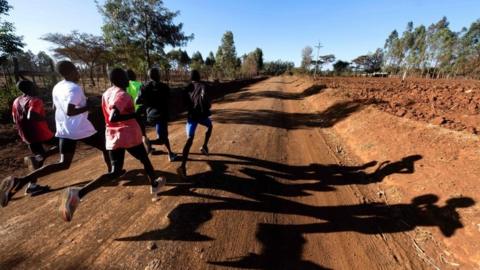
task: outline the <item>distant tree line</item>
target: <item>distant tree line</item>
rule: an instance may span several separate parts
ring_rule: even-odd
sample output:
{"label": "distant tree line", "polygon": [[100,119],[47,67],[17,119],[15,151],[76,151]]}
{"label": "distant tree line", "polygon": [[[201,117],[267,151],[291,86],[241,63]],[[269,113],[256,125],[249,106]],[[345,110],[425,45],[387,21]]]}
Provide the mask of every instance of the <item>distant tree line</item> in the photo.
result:
{"label": "distant tree line", "polygon": [[384,47],[385,51],[385,56],[384,69],[389,72],[396,74],[401,73],[405,76],[408,74],[412,74],[436,78],[454,76],[466,76],[479,78],[480,74],[480,19],[472,23],[469,28],[464,27],[460,31],[456,32],[450,29],[448,19],[444,16],[443,18],[427,27],[423,25],[416,26],[415,28],[413,22],[409,22],[401,35],[395,30],[391,33],[387,39]]}
{"label": "distant tree line", "polygon": [[350,62],[341,60],[336,61],[333,55],[318,56],[318,60],[313,57],[313,49],[309,45],[303,49],[300,70],[305,73],[311,73],[315,68],[320,69],[324,65],[332,63],[333,70],[325,73],[336,75],[350,75],[354,73],[371,73],[382,72],[395,75],[400,75],[404,78],[410,75],[431,78],[444,78],[461,76],[475,78],[480,78],[480,19],[472,23],[469,28],[465,27],[457,32],[450,29],[450,24],[446,17],[442,17],[439,21],[428,26],[420,25],[415,27],[413,22],[408,22],[406,28],[401,34],[396,30],[392,31],[386,40],[384,48],[378,48],[373,52],[359,56]]}

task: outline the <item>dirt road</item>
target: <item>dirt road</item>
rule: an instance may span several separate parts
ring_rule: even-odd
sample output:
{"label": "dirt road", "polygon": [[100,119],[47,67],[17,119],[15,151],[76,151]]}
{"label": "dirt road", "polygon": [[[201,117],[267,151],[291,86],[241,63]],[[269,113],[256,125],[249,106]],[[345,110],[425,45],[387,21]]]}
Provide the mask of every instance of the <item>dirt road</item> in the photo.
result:
{"label": "dirt road", "polygon": [[[416,205],[402,204],[387,206],[364,195],[364,190],[372,189],[386,175],[397,172],[395,168],[386,169],[381,173],[371,174],[378,164],[355,164],[355,157],[349,157],[348,161],[338,153],[338,142],[330,143],[336,138],[322,130],[323,122],[336,119],[318,119],[303,99],[321,90],[317,88],[301,89],[296,78],[276,77],[256,84],[242,91],[228,95],[213,105],[214,128],[208,157],[198,154],[204,129],[199,128],[188,167],[189,181],[181,182],[174,174],[177,163],[169,163],[164,153],[152,156],[155,169],[168,177],[168,183],[160,202],[150,203],[148,185],[137,162],[128,157],[126,161],[128,173],[120,179],[92,192],[82,201],[71,223],[62,222],[57,211],[59,193],[64,187],[79,184],[99,176],[106,169],[99,154],[94,154],[75,163],[70,170],[46,177],[39,181],[54,188],[54,192],[33,198],[26,198],[18,193],[6,208],[0,209],[0,269],[146,269],[218,269],[241,268],[286,269],[430,269],[431,265],[416,250],[408,233],[416,226],[404,223],[400,217],[406,212],[416,214],[421,211]],[[170,131],[174,150],[180,151],[185,139],[183,120],[172,124]]]}

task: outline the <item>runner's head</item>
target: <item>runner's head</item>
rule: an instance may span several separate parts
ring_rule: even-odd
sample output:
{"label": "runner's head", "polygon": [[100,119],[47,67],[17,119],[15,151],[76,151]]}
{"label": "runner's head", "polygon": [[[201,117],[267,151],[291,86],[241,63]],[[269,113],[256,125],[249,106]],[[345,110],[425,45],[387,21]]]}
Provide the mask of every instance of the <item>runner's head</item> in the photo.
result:
{"label": "runner's head", "polygon": [[28,80],[20,80],[16,85],[17,89],[19,90],[26,95],[33,96],[35,95],[35,88],[34,83]]}
{"label": "runner's head", "polygon": [[128,79],[131,81],[136,81],[137,77],[135,72],[131,69],[128,69],[127,72]]}
{"label": "runner's head", "polygon": [[158,82],[160,81],[160,72],[158,68],[152,68],[148,71],[148,75],[151,80]]}
{"label": "runner's head", "polygon": [[196,70],[192,70],[191,73],[191,81],[198,82],[200,81],[200,73]]}
{"label": "runner's head", "polygon": [[59,61],[56,65],[56,70],[65,80],[74,82],[78,82],[80,78],[80,75],[75,65],[70,61],[69,61],[63,60],[65,61]]}
{"label": "runner's head", "polygon": [[128,86],[129,84],[129,80],[127,74],[123,69],[119,68],[115,68],[110,71],[109,76],[110,82],[117,87],[118,87],[125,90]]}

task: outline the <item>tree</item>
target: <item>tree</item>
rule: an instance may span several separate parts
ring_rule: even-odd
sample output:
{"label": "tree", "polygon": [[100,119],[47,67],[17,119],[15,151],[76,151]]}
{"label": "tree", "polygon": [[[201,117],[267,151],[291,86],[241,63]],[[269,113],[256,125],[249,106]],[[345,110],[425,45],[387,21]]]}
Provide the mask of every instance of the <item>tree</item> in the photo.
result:
{"label": "tree", "polygon": [[318,61],[312,61],[319,69],[320,70],[321,70],[323,65],[327,65],[334,62],[336,58],[335,57],[333,54],[329,54],[329,55],[320,56]]}
{"label": "tree", "polygon": [[429,26],[427,31],[428,53],[428,64],[433,68],[434,76],[439,77],[440,75],[440,71],[445,69],[449,64],[452,60],[455,40],[455,35],[449,28],[449,23],[446,17],[444,17],[436,23]]}
{"label": "tree", "polygon": [[251,52],[247,55],[242,56],[243,60],[241,66],[241,73],[247,76],[254,76],[259,74],[260,70],[259,69],[259,65],[260,67],[259,61],[262,61],[262,65],[263,67],[263,62],[262,55],[259,56],[258,47],[255,51]]}
{"label": "tree", "polygon": [[37,65],[39,69],[39,71],[44,72],[50,72],[54,71],[54,62],[52,58],[47,54],[43,51],[41,51],[37,54],[36,59]]}
{"label": "tree", "polygon": [[359,68],[368,73],[376,72],[380,71],[383,64],[383,52],[381,49],[377,49],[374,53],[372,53],[365,55],[360,56],[353,60],[352,62],[356,64],[358,69]]}
{"label": "tree", "polygon": [[201,70],[204,64],[204,62],[202,54],[198,51],[194,53],[191,58],[191,63],[190,65],[191,69],[200,70]]}
{"label": "tree", "polygon": [[336,74],[339,75],[345,72],[351,71],[350,70],[350,63],[345,61],[339,60],[337,60],[333,65],[333,69]]}
{"label": "tree", "polygon": [[179,11],[173,12],[164,7],[163,1],[159,0],[150,0],[146,1],[136,0],[106,0],[103,6],[96,2],[100,12],[103,15],[105,23],[102,28],[106,41],[115,49],[128,55],[130,49],[142,51],[148,69],[152,66],[152,54],[164,55],[164,49],[167,44],[173,47],[183,46],[192,39],[193,35],[185,35],[182,30],[183,23],[176,24],[172,21],[179,15]]}
{"label": "tree", "polygon": [[202,54],[198,51],[194,53],[191,58],[192,62],[197,62],[201,64],[204,64],[204,62]]}
{"label": "tree", "polygon": [[9,22],[4,21],[2,17],[8,15],[8,12],[13,8],[8,4],[7,0],[0,0],[0,60],[5,60],[6,55],[11,55],[15,53],[21,52],[24,45],[22,41],[22,37],[15,35],[15,28],[13,24]]}
{"label": "tree", "polygon": [[413,22],[409,21],[407,24],[406,30],[403,33],[401,39],[401,44],[403,52],[402,51],[403,57],[404,55],[403,60],[401,64],[401,68],[403,68],[403,75],[402,80],[406,77],[408,72],[410,68],[409,64],[410,56],[415,40],[413,30]]}
{"label": "tree", "polygon": [[411,68],[413,68],[417,70],[421,70],[422,75],[425,68],[425,64],[427,44],[426,40],[427,36],[426,37],[427,32],[425,26],[421,25],[416,27],[414,31],[413,36],[414,41],[411,50],[408,61]]}
{"label": "tree", "polygon": [[236,70],[238,63],[233,34],[230,30],[224,33],[221,41],[221,45],[218,48],[215,60],[218,68],[222,71],[225,76],[229,78],[234,78]]}
{"label": "tree", "polygon": [[302,50],[302,55],[301,68],[305,71],[310,71],[310,69],[312,62],[312,55],[313,51],[312,47],[308,46]]}
{"label": "tree", "polygon": [[462,38],[462,45],[464,48],[464,56],[465,60],[470,68],[469,72],[475,74],[480,75],[480,19],[471,24],[471,25],[465,33]]}
{"label": "tree", "polygon": [[386,41],[384,46],[385,52],[385,62],[386,70],[390,72],[396,73],[400,70],[400,66],[404,58],[404,52],[401,37],[400,39],[398,33],[395,29],[389,36]]}
{"label": "tree", "polygon": [[103,37],[85,33],[80,33],[77,31],[72,31],[70,34],[50,33],[42,37],[43,40],[48,41],[56,45],[57,47],[53,49],[56,58],[68,58],[72,61],[86,65],[89,70],[89,76],[92,85],[95,86],[95,82],[93,77],[94,73],[94,69],[101,59],[106,55],[107,51],[106,45]]}
{"label": "tree", "polygon": [[263,57],[263,53],[262,49],[258,48],[256,48],[253,53],[254,54],[257,65],[257,70],[259,73],[262,69],[263,71],[264,63]]}
{"label": "tree", "polygon": [[[475,75],[480,73],[480,20],[475,21],[469,28],[463,28],[457,32],[451,30],[449,26],[449,22],[446,17],[442,17],[439,21],[431,24],[428,28],[423,25],[420,25],[414,28],[412,22],[408,23],[406,29],[399,38],[398,32],[394,31],[390,34],[385,43],[385,70],[396,73],[403,69],[405,77],[407,71],[411,70],[416,71],[424,75],[438,78],[443,76],[458,75]],[[361,62],[367,58],[359,58],[357,62]]]}
{"label": "tree", "polygon": [[187,52],[180,49],[178,50],[172,50],[167,54],[167,58],[171,60],[174,68],[180,69],[184,69],[186,70],[188,65],[192,62]]}
{"label": "tree", "polygon": [[267,75],[280,75],[291,71],[294,67],[295,66],[293,62],[287,62],[279,60],[271,62],[266,62],[264,65],[264,73]]}
{"label": "tree", "polygon": [[205,65],[210,67],[214,66],[216,61],[214,56],[213,52],[210,52],[208,56],[205,60]]}

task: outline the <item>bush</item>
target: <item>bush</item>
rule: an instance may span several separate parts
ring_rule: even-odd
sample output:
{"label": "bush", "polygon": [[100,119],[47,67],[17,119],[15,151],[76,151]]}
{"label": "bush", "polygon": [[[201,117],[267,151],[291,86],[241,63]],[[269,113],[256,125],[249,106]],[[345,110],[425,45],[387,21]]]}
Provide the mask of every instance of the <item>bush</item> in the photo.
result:
{"label": "bush", "polygon": [[22,94],[19,92],[14,84],[9,84],[11,85],[4,85],[0,91],[0,122],[2,123],[11,122],[11,108],[12,104],[16,97],[17,97]]}

